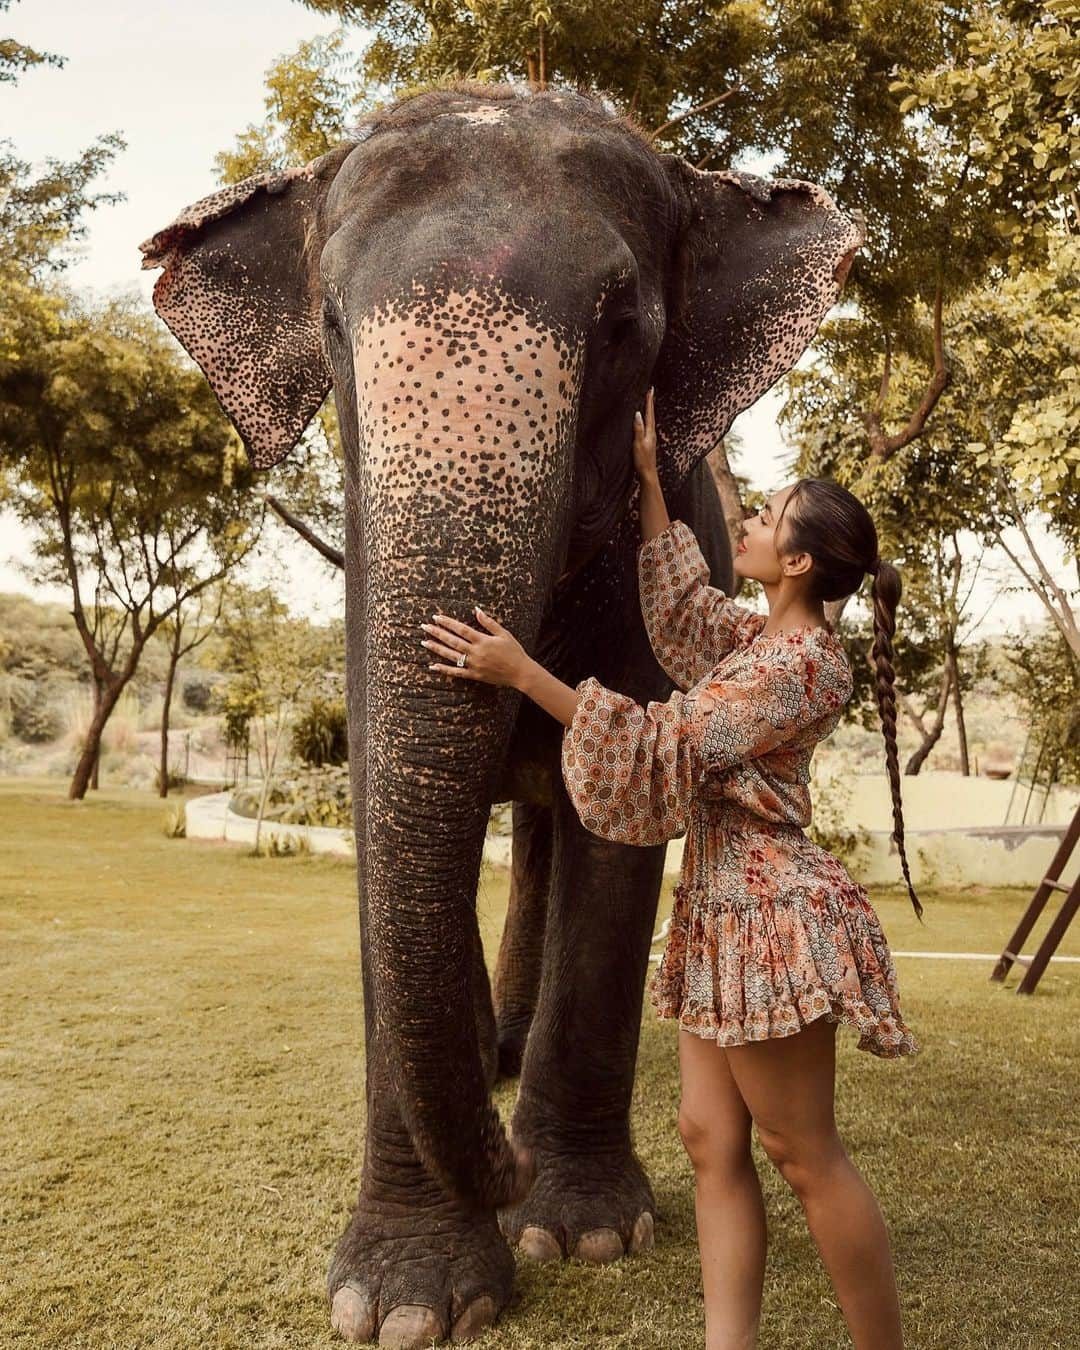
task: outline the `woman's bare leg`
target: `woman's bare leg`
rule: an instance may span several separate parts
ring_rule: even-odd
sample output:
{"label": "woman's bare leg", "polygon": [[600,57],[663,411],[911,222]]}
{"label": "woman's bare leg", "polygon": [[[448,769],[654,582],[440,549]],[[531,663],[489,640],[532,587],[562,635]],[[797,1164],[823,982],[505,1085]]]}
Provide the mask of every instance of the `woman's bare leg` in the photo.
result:
{"label": "woman's bare leg", "polygon": [[831,1280],[856,1350],[900,1350],[902,1339],[898,1298],[887,1230],[874,1195],[846,1153],[835,1127],[833,1115],[836,1023],[819,1017],[795,1035],[725,1048],[724,1052],[740,1093],[752,1115],[756,1134],[770,1157],[801,1202],[811,1232]]}
{"label": "woman's bare leg", "polygon": [[695,1206],[705,1306],[706,1350],[754,1350],[759,1322],[766,1253],[766,1220],[760,1183],[751,1152],[751,1118],[732,1077],[722,1049],[714,1042],[680,1028],[679,1043],[681,1086],[679,1129],[696,1174]]}

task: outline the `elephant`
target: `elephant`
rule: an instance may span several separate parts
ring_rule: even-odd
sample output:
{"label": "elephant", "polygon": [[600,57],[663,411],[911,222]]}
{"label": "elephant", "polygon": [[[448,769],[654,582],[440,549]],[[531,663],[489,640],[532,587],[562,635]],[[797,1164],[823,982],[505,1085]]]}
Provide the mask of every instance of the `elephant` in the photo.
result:
{"label": "elephant", "polygon": [[[142,245],[143,266],[159,268],[154,308],[202,369],[257,468],[269,469],[293,448],[332,387],[343,441],[348,723],[357,861],[366,1066],[366,1140],[358,1201],[328,1268],[331,1324],[348,1339],[405,1347],[470,1338],[499,1317],[511,1294],[515,1244],[529,1257],[607,1261],[652,1247],[657,1203],[632,1143],[629,1120],[645,980],[667,844],[636,848],[588,834],[572,809],[560,772],[561,725],[515,691],[432,673],[419,624],[439,612],[470,622],[475,603],[511,630],[531,655],[570,685],[590,676],[644,704],[673,690],[648,645],[637,598],[638,492],[632,460],[633,412],[654,387],[660,479],[671,513],[694,529],[716,585],[732,589],[731,549],[707,459],[735,418],[796,363],[840,293],[864,233],[860,213],[841,211],[820,185],[729,170],[705,172],[666,152],[600,94],[460,80],[417,92],[367,115],[343,143],[306,165],[252,177],[202,198]],[[513,802],[511,902],[491,992],[474,903],[490,806]],[[520,1076],[509,1137],[490,1096],[499,1073]]]}

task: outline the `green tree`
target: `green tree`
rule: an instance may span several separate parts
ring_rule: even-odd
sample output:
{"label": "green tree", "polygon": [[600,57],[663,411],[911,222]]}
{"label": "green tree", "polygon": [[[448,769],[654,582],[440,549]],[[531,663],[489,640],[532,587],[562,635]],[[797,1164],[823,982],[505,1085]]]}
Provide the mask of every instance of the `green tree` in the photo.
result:
{"label": "green tree", "polygon": [[[0,83],[15,83],[22,72],[37,65],[46,64],[58,67],[63,65],[64,59],[54,54],[40,52],[12,38],[0,38]],[[12,0],[0,0],[0,14],[7,12],[11,6]]]}
{"label": "green tree", "polygon": [[256,730],[255,743],[261,778],[254,851],[260,853],[262,825],[287,732],[304,695],[323,678],[332,664],[343,664],[343,625],[320,628],[292,615],[271,583],[258,588],[240,585],[230,588],[215,634],[215,664],[232,676],[225,698],[226,709],[232,713],[234,739],[241,723]]}
{"label": "green tree", "polygon": [[70,298],[52,295],[45,324],[24,329],[17,354],[0,368],[0,471],[9,504],[34,531],[39,578],[67,585],[71,592],[73,617],[89,662],[95,699],[94,711],[70,787],[72,798],[84,796],[97,764],[102,731],[151,638],[197,596],[217,583],[250,552],[262,519],[245,519],[250,474],[237,435],[225,420],[199,370],[182,359],[155,319],[128,301],[117,301],[95,311]]}
{"label": "green tree", "polygon": [[300,43],[295,52],[279,57],[266,72],[265,118],[262,124],[251,124],[238,136],[236,146],[215,156],[215,170],[220,181],[228,182],[306,162],[319,157],[347,138],[349,123],[368,102],[366,87],[354,69],[354,63],[346,49],[346,33],[342,30]]}
{"label": "green tree", "polygon": [[[85,235],[84,213],[124,199],[124,193],[92,193],[91,184],[125,145],[119,134],[103,135],[71,162],[47,158],[43,172],[35,178],[31,165],[17,157],[12,140],[0,137],[0,307],[0,353],[16,307],[4,291],[17,280],[23,286],[48,272],[62,269],[69,260],[66,246]],[[0,39],[0,83],[14,84],[22,72],[40,64],[63,67],[64,57],[36,51],[12,38]],[[0,0],[0,15],[10,9],[11,0]]]}
{"label": "green tree", "polygon": [[221,613],[225,593],[224,580],[212,587],[201,587],[194,584],[197,580],[189,567],[178,562],[177,574],[170,579],[174,603],[170,614],[162,622],[161,631],[168,647],[168,662],[163,692],[160,732],[158,783],[159,797],[167,799],[169,787],[168,753],[171,706],[179,663],[208,640]]}
{"label": "green tree", "polygon": [[949,429],[955,441],[958,473],[992,476],[992,507],[987,535],[1008,555],[1073,653],[1080,659],[1080,618],[1074,598],[1079,592],[1059,583],[1031,525],[1040,516],[1080,573],[1080,320],[1080,235],[1049,234],[1046,266],[1023,271],[969,294],[955,310],[956,360],[969,374],[969,396],[949,407]]}
{"label": "green tree", "polygon": [[555,0],[511,0],[507,3],[461,3],[427,0],[412,4],[373,0],[304,0],[308,7],[374,31],[359,64],[362,81],[372,92],[397,95],[444,79],[528,80],[540,89],[554,83],[602,89],[646,127],[658,129],[693,106],[700,108],[690,128],[688,120],[671,126],[663,144],[682,144],[687,133],[702,153],[730,154],[745,137],[731,123],[747,123],[762,94],[757,57],[768,42],[770,7],[755,2],[724,6],[671,0],[638,0],[628,8],[607,3],[559,3]]}
{"label": "green tree", "polygon": [[1012,635],[1004,647],[1009,668],[1004,681],[1006,689],[1016,696],[1025,714],[1029,738],[1026,759],[1025,781],[1016,783],[1021,790],[1033,791],[1032,781],[1044,788],[1057,782],[1080,784],[1080,660],[1051,624]]}

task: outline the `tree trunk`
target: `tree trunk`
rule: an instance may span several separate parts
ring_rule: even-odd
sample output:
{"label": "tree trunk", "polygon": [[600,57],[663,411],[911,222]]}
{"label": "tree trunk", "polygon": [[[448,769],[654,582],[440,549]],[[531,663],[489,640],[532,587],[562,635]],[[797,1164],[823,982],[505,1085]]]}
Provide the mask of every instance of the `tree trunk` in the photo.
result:
{"label": "tree trunk", "polygon": [[[99,790],[101,751],[100,734],[94,758],[89,787],[94,791]],[[102,688],[99,682],[95,680],[94,703],[94,717],[96,717],[100,708],[102,700]]]}
{"label": "tree trunk", "polygon": [[964,776],[970,776],[970,769],[965,720],[956,649],[950,642],[948,655],[960,753],[961,771]]}
{"label": "tree trunk", "polygon": [[917,723],[923,739],[919,747],[910,757],[905,768],[905,775],[916,776],[934,747],[942,735],[947,705],[952,686],[952,668],[947,662],[944,668],[938,703],[933,722],[928,731],[921,723]]}
{"label": "tree trunk", "polygon": [[121,678],[101,689],[95,701],[95,709],[67,796],[72,800],[82,800],[91,784],[96,785],[102,733],[123,689],[127,682],[127,678]]}
{"label": "tree trunk", "polygon": [[261,834],[265,813],[272,784],[272,777],[275,770],[284,725],[288,714],[282,705],[278,705],[272,751],[268,737],[264,733],[265,757],[263,779],[256,819],[256,831],[253,852],[255,856],[259,856],[261,844]]}
{"label": "tree trunk", "polygon": [[176,671],[179,659],[180,630],[178,623],[170,653],[170,657],[163,697],[160,737],[159,798],[168,798],[168,740],[170,709]]}

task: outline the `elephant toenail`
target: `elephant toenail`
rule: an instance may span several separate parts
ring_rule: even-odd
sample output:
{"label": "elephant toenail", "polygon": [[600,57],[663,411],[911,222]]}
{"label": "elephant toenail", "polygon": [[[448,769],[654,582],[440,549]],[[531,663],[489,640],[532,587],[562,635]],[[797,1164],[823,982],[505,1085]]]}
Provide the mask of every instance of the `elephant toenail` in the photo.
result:
{"label": "elephant toenail", "polygon": [[579,1240],[574,1251],[574,1256],[591,1263],[606,1263],[616,1260],[624,1254],[623,1244],[618,1232],[609,1228],[598,1228],[584,1234]]}
{"label": "elephant toenail", "polygon": [[655,1225],[653,1216],[650,1212],[646,1211],[640,1215],[633,1228],[629,1249],[631,1254],[636,1254],[654,1249],[655,1242]]}
{"label": "elephant toenail", "polygon": [[363,1290],[349,1282],[336,1291],[332,1300],[331,1328],[345,1339],[352,1342],[366,1342],[373,1338],[375,1330],[375,1310],[373,1302]]}
{"label": "elephant toenail", "polygon": [[541,1262],[561,1259],[563,1254],[560,1245],[553,1235],[545,1229],[535,1226],[528,1226],[523,1229],[519,1242],[520,1249],[531,1260]]}
{"label": "elephant toenail", "polygon": [[422,1305],[399,1305],[388,1314],[381,1327],[378,1344],[396,1350],[414,1350],[418,1347],[428,1347],[433,1340],[437,1342],[445,1338],[446,1330],[442,1321],[432,1309]]}
{"label": "elephant toenail", "polygon": [[452,1341],[457,1342],[470,1340],[496,1321],[497,1307],[495,1300],[491,1296],[483,1295],[474,1300],[454,1323],[451,1335]]}

